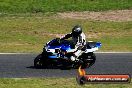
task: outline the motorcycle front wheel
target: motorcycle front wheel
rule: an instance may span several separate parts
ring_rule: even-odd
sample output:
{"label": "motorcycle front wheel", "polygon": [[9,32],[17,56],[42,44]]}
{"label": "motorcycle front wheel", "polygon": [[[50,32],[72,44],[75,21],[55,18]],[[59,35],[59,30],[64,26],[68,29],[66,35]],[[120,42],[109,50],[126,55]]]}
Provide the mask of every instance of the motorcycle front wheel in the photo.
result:
{"label": "motorcycle front wheel", "polygon": [[90,53],[86,55],[83,60],[82,68],[89,68],[90,67],[95,63],[96,57],[94,53]]}

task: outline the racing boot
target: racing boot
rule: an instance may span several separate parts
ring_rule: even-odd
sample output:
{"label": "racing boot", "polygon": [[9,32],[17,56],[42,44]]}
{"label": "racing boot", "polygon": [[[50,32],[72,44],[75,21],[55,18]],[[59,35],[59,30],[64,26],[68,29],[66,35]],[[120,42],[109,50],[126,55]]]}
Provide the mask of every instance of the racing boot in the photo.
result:
{"label": "racing boot", "polygon": [[71,61],[74,62],[79,60],[79,58],[78,60],[76,55],[74,55],[70,57]]}

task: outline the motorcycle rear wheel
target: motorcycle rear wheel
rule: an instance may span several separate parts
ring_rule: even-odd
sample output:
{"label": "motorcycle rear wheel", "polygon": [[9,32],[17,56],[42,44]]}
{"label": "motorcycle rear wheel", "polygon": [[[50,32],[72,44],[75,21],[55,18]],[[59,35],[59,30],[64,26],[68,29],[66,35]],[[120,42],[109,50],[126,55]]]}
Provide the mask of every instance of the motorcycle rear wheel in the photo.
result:
{"label": "motorcycle rear wheel", "polygon": [[42,60],[42,54],[39,54],[34,60],[34,67],[37,68],[41,68],[45,65],[44,64]]}

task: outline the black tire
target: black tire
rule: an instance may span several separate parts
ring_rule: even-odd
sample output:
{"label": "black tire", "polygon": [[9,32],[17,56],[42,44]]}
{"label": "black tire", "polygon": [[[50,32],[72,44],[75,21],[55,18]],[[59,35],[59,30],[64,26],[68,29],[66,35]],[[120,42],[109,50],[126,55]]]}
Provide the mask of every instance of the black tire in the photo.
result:
{"label": "black tire", "polygon": [[95,63],[96,57],[94,53],[89,53],[85,58],[82,65],[83,70],[85,68],[89,68],[90,67]]}
{"label": "black tire", "polygon": [[90,67],[95,63],[96,59],[96,57],[94,53],[92,53],[91,56],[91,62],[90,62],[88,67]]}
{"label": "black tire", "polygon": [[44,66],[43,63],[42,58],[43,60],[42,54],[39,54],[34,60],[34,67],[37,68],[42,68]]}

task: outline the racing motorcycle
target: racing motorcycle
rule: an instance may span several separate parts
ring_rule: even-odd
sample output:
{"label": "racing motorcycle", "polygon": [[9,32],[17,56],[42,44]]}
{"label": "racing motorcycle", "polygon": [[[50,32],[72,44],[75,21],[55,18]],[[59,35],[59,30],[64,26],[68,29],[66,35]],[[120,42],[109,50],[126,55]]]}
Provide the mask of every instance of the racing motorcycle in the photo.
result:
{"label": "racing motorcycle", "polygon": [[34,60],[34,67],[37,68],[52,66],[59,66],[65,68],[69,67],[72,68],[78,68],[81,64],[82,68],[86,68],[91,66],[95,63],[96,57],[94,53],[94,51],[98,50],[101,46],[101,43],[99,42],[93,42],[91,41],[87,42],[86,47],[85,45],[84,53],[80,56],[79,56],[77,60],[73,62],[74,61],[71,61],[70,57],[74,54],[75,48],[75,46],[71,40],[60,40],[59,38],[55,38],[57,39],[54,39],[50,41],[44,45],[43,52],[37,56]]}

